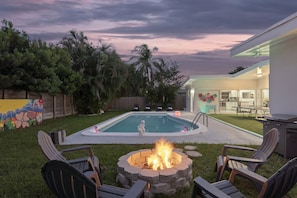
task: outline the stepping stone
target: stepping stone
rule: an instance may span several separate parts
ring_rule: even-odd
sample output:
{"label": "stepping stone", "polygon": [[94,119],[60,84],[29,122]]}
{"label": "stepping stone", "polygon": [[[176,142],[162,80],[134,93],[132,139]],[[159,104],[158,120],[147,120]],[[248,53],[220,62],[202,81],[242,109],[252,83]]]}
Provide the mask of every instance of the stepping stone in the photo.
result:
{"label": "stepping stone", "polygon": [[186,151],[185,153],[190,157],[198,157],[202,156],[202,154],[196,151]]}
{"label": "stepping stone", "polygon": [[192,151],[197,149],[197,147],[195,146],[187,145],[183,148],[186,150],[191,150]]}

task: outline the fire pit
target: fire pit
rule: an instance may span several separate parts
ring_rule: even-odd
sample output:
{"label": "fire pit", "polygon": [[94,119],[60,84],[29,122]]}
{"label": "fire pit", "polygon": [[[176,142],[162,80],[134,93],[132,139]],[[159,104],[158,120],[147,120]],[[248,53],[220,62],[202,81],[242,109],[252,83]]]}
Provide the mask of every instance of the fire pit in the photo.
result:
{"label": "fire pit", "polygon": [[[192,160],[185,154],[179,151],[175,151],[172,144],[167,142],[163,138],[156,143],[156,147],[153,149],[144,149],[136,151],[131,152],[119,158],[118,163],[118,170],[117,181],[123,186],[127,188],[131,187],[137,179],[141,179],[148,182],[148,192],[146,192],[146,197],[152,197],[156,194],[161,194],[170,195],[174,194],[179,190],[185,187],[189,187],[192,180]],[[168,146],[170,147],[168,150]]]}

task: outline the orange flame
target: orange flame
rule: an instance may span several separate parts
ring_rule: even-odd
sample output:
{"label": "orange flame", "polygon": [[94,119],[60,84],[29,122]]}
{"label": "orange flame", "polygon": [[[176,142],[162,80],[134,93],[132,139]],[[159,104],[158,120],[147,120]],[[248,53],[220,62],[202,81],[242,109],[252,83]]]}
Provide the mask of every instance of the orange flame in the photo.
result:
{"label": "orange flame", "polygon": [[173,167],[173,164],[171,159],[171,155],[174,147],[172,143],[168,142],[164,139],[163,138],[161,139],[155,143],[155,152],[147,158],[147,162],[149,166],[150,167],[154,170],[160,170]]}

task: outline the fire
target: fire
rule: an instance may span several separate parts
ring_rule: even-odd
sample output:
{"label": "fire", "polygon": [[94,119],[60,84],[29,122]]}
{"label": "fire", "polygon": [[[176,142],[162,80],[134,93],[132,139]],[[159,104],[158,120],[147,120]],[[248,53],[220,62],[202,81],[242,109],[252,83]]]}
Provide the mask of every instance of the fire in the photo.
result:
{"label": "fire", "polygon": [[154,153],[150,155],[147,159],[148,166],[154,170],[161,170],[166,168],[170,168],[174,166],[174,163],[172,159],[172,154],[171,156],[174,147],[172,143],[168,142],[164,139],[161,139],[155,143],[155,149]]}

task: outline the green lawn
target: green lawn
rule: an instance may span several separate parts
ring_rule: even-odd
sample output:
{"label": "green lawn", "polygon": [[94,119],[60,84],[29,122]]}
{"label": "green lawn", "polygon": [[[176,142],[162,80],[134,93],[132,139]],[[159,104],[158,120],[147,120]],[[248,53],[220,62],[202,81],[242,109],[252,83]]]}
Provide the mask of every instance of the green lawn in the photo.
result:
{"label": "green lawn", "polygon": [[[37,134],[38,130],[43,130],[47,132],[62,129],[66,129],[68,135],[76,132],[87,127],[115,116],[124,112],[107,112],[102,115],[94,116],[71,116],[54,120],[46,120],[40,125],[34,126],[29,128],[9,131],[2,131],[0,134],[0,187],[0,197],[31,197],[40,197],[44,198],[49,197],[54,197],[45,184],[40,173],[41,168],[46,161],[46,159],[41,152],[37,143]],[[105,167],[103,174],[103,182],[107,184],[117,185],[115,181],[117,173],[116,169],[118,157],[126,154],[131,151],[146,148],[152,148],[155,146],[150,144],[140,145],[123,145],[115,144],[113,145],[92,145],[95,154],[99,157],[101,165]],[[190,144],[197,146],[197,150],[204,156],[197,158],[193,158],[193,177],[200,176],[211,182],[215,180],[215,174],[214,169],[216,157],[220,152],[223,144]],[[269,162],[261,167],[258,172],[265,176],[270,176],[288,160],[274,153]],[[241,178],[237,178],[236,185],[249,197],[255,197],[256,191],[252,184],[246,181]],[[190,197],[192,188],[192,183],[190,188],[184,190],[171,197],[177,198],[182,197]],[[82,152],[78,152],[68,157],[79,157],[87,153]],[[230,153],[233,155],[247,156],[243,151]],[[291,197],[297,197],[297,188],[290,192]],[[175,144],[175,147],[182,148],[187,144]],[[250,125],[257,124],[257,121],[252,120]],[[65,146],[59,146],[59,149],[67,147]],[[247,122],[243,118],[242,122]],[[167,197],[161,195],[157,197]],[[225,178],[228,178],[226,173]]]}
{"label": "green lawn", "polygon": [[257,121],[256,122],[255,115],[251,114],[252,115],[246,114],[237,114],[239,115],[233,114],[211,114],[210,116],[223,121],[230,124],[234,125],[247,130],[263,135],[263,126],[261,122]]}

